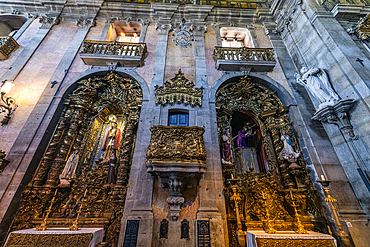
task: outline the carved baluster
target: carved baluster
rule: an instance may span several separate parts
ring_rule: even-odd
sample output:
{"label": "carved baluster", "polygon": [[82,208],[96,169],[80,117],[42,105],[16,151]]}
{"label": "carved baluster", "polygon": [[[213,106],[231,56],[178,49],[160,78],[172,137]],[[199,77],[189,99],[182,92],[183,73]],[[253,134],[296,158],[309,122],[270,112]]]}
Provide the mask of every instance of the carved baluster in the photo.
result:
{"label": "carved baluster", "polygon": [[56,184],[61,169],[66,160],[67,155],[70,148],[74,141],[74,139],[77,133],[77,129],[81,121],[82,113],[82,109],[77,108],[73,113],[71,123],[68,130],[66,135],[65,136],[62,144],[56,158],[54,160],[53,164],[52,164],[48,174],[48,177],[46,182],[46,186],[50,187],[54,187]]}
{"label": "carved baluster", "polygon": [[58,124],[51,141],[41,161],[38,169],[32,183],[36,186],[42,186],[45,179],[45,177],[49,170],[58,148],[61,140],[64,135],[64,130],[66,126],[67,122],[71,114],[71,109],[67,109],[64,113],[60,119]]}

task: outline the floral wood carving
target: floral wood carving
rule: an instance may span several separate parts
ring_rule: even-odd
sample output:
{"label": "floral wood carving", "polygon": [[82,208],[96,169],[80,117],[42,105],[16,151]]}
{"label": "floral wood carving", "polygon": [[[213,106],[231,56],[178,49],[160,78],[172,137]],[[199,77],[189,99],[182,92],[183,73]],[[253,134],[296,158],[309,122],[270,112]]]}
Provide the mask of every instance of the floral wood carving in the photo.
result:
{"label": "floral wood carving", "polygon": [[201,107],[202,103],[203,90],[195,87],[195,84],[187,79],[179,68],[179,72],[171,80],[172,83],[166,81],[163,86],[158,87],[155,94],[156,96],[156,104],[160,104],[164,105],[168,103],[172,105],[176,102],[180,104],[183,102],[186,105],[191,104],[193,107],[198,104]]}

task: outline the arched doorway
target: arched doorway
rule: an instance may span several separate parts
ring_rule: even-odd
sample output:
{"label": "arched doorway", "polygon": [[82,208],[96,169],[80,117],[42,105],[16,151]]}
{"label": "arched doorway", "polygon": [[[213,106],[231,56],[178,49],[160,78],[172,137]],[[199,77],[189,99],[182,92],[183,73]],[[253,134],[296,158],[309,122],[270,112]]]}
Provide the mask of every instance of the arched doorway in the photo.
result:
{"label": "arched doorway", "polygon": [[44,153],[33,178],[22,195],[22,203],[9,231],[36,227],[46,222],[49,227],[70,227],[74,225],[86,227],[95,227],[104,228],[106,242],[110,242],[112,246],[117,245],[122,213],[126,195],[126,190],[142,100],[143,96],[141,88],[137,81],[120,75],[114,72],[109,72],[105,75],[83,79],[77,82],[78,86],[71,92],[65,94],[66,98],[62,112],[50,141]]}
{"label": "arched doorway", "polygon": [[[279,230],[297,230],[301,228],[327,233],[327,229],[317,192],[313,187],[306,170],[304,162],[299,152],[299,146],[288,113],[289,109],[283,105],[276,93],[259,83],[257,78],[245,76],[232,78],[219,87],[215,95],[215,103],[217,115],[217,121],[223,172],[225,196],[228,221],[228,227],[230,246],[239,246],[247,230],[264,230],[268,232]],[[229,162],[225,162],[227,157],[228,152],[231,153]]]}

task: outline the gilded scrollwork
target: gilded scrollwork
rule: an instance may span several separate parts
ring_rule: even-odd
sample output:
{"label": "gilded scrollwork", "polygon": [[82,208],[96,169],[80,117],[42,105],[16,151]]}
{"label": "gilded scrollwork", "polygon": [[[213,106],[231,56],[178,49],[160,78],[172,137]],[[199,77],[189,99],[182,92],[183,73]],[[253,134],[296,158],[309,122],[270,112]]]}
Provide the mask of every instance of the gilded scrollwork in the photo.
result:
{"label": "gilded scrollwork", "polygon": [[[84,227],[101,227],[105,229],[105,239],[113,245],[117,245],[123,206],[124,206],[133,148],[142,99],[142,92],[138,83],[131,79],[122,77],[114,72],[110,72],[105,76],[86,79],[78,82],[79,86],[68,97],[65,101],[65,107],[33,179],[22,195],[22,203],[9,231],[36,227],[42,223],[48,209],[47,227],[69,227],[75,222],[78,214],[78,225]],[[116,176],[116,184],[112,186],[106,186],[107,170],[108,163],[96,157],[100,148],[108,118],[112,111],[120,116],[121,140],[117,151]],[[75,173],[69,186],[59,186],[55,192],[59,177],[68,158],[76,150],[79,154],[78,162]],[[52,207],[48,210],[53,193],[57,193]]]}
{"label": "gilded scrollwork", "polygon": [[182,102],[186,105],[190,104],[194,107],[196,105],[202,106],[203,90],[195,87],[195,84],[187,79],[179,68],[179,72],[171,80],[171,82],[166,81],[163,86],[159,86],[156,90],[155,94],[156,96],[156,104],[160,104],[164,105],[168,103],[172,105],[177,102],[178,103],[182,103]]}

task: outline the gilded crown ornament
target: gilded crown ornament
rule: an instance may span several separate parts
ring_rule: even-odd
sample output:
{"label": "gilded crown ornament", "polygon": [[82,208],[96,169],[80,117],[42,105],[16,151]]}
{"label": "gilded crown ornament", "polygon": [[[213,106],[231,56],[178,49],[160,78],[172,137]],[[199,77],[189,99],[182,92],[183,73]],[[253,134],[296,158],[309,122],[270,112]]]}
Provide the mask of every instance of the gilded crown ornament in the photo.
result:
{"label": "gilded crown ornament", "polygon": [[200,107],[202,104],[203,90],[195,87],[195,84],[187,79],[179,68],[179,72],[171,80],[172,83],[166,81],[163,86],[158,87],[155,94],[156,96],[156,104],[160,104],[164,105],[168,103],[172,105],[176,102],[180,104],[183,103],[186,105],[191,104],[193,107],[198,104]]}

